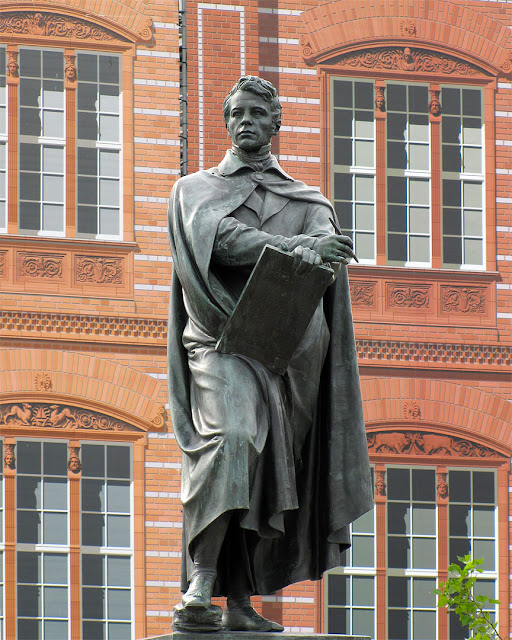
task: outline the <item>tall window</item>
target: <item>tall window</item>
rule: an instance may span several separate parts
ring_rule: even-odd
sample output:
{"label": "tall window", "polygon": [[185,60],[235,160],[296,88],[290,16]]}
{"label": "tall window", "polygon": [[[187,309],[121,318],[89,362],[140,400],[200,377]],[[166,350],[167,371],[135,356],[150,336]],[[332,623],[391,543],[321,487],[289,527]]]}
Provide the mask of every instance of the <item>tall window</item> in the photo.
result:
{"label": "tall window", "polygon": [[388,83],[387,88],[387,231],[387,247],[388,263],[393,265],[430,266],[430,161],[428,101],[428,87],[423,85],[409,85]]}
{"label": "tall window", "polygon": [[[379,89],[379,97],[375,105],[375,83],[369,80],[331,77],[331,194],[342,230],[353,239],[360,263],[376,264],[376,229],[385,230],[385,265],[428,268],[432,263],[432,248],[434,240],[443,249],[438,261],[447,269],[483,269],[485,264],[484,201],[483,90],[476,87],[466,88],[443,84],[438,92],[440,103],[440,136],[433,138],[430,114],[431,85],[420,82],[388,82]],[[440,224],[433,224],[433,185],[441,185],[441,203],[437,205]],[[379,171],[386,190],[380,191],[383,202],[377,202],[377,183]],[[433,175],[432,158],[440,156],[442,165],[435,167],[435,181]],[[376,110],[386,126],[376,127]],[[386,149],[382,157],[376,154],[377,149]]]}
{"label": "tall window", "polygon": [[92,444],[82,446],[82,550],[82,607],[84,640],[128,640],[132,635],[131,614],[132,609],[131,588],[132,537],[131,524],[131,468],[129,447],[123,446]]}
{"label": "tall window", "polygon": [[115,238],[120,235],[121,225],[120,214],[121,158],[120,131],[120,75],[119,60],[118,56],[87,53],[79,53],[77,57],[78,81],[77,101],[78,115],[77,123],[78,131],[78,194],[77,231],[80,236],[92,237]]}
{"label": "tall window", "polygon": [[[18,108],[7,116],[15,121],[19,139],[19,162],[15,168],[19,186],[19,199],[17,211],[18,232],[23,235],[62,237],[66,232],[66,210],[76,208],[76,235],[87,239],[118,240],[122,238],[121,111],[121,56],[81,51],[76,55],[77,81],[70,84],[66,79],[66,57],[63,49],[26,47],[19,47],[19,87],[11,86],[17,98]],[[7,126],[6,49],[4,45],[0,50],[0,232],[7,232],[7,197],[6,178],[8,166],[7,144],[9,139]],[[76,130],[77,155],[73,162],[66,154],[70,133]],[[68,174],[76,175],[77,192],[70,202],[66,189]],[[68,100],[68,91],[77,96],[75,109],[75,99]]]}
{"label": "tall window", "polygon": [[68,571],[67,567],[69,547],[68,538],[67,444],[58,442],[19,441],[17,445],[17,466],[16,487],[17,509],[17,578],[18,640],[31,640],[36,639],[53,640],[68,638]]}
{"label": "tall window", "polygon": [[333,172],[333,196],[335,207],[342,230],[353,239],[356,253],[360,262],[373,262],[375,257],[375,133],[373,91],[373,82],[332,79],[333,108],[332,112],[333,130],[332,168]]}
{"label": "tall window", "polygon": [[[71,607],[71,555],[77,551],[70,547],[70,522],[79,514],[69,513],[75,503],[69,499],[73,482],[81,484],[81,526],[82,536],[80,552],[82,601],[82,636],[84,640],[130,640],[134,636],[133,613],[133,499],[132,449],[129,444],[82,444],[82,479],[70,480],[68,476],[68,442],[19,439],[16,443],[15,507],[16,594],[17,605],[16,618],[17,640],[69,640]],[[5,637],[4,630],[5,619],[3,609],[4,567],[4,543],[1,537],[0,546],[0,640]],[[3,479],[0,475],[0,513],[3,517]]]}
{"label": "tall window", "polygon": [[[436,469],[419,467],[389,466],[386,470],[387,496],[385,505],[387,526],[387,552],[384,558],[375,558],[374,513],[367,514],[352,524],[352,548],[347,552],[344,566],[328,572],[325,582],[326,592],[326,609],[325,626],[328,633],[348,633],[366,635],[375,638],[375,620],[387,620],[387,640],[437,640],[438,614],[433,590],[437,584],[440,526],[438,513]],[[475,592],[495,599],[497,591],[497,530],[496,473],[491,470],[469,470],[454,468],[448,471],[448,539],[450,562],[468,553],[474,557],[484,559],[483,572],[477,581]],[[386,606],[384,610],[376,609],[375,577],[379,567],[386,571]],[[469,629],[461,627],[457,616],[451,616],[449,623],[449,640],[463,640],[469,636]],[[496,614],[491,604],[488,610],[492,618]]]}
{"label": "tall window", "polygon": [[442,133],[442,163],[443,243],[443,263],[450,268],[481,268],[484,263],[483,199],[484,187],[482,93],[478,89],[442,87],[443,110]]}

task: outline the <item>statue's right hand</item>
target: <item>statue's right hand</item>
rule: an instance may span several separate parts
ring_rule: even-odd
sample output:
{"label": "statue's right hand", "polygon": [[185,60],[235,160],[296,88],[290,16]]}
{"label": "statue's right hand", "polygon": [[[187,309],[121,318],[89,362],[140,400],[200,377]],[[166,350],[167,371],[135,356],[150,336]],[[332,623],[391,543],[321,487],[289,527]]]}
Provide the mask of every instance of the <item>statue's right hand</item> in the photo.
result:
{"label": "statue's right hand", "polygon": [[319,254],[323,261],[328,262],[340,262],[346,265],[351,257],[355,259],[355,254],[353,250],[353,243],[350,237],[342,235],[333,235],[325,236],[316,240],[314,247],[315,252]]}

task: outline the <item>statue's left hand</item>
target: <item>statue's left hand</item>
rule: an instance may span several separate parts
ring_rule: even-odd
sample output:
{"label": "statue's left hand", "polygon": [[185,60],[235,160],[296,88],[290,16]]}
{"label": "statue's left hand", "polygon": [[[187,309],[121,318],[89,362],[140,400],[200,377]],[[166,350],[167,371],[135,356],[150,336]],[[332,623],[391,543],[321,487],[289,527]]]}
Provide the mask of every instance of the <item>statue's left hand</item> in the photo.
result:
{"label": "statue's left hand", "polygon": [[305,276],[316,266],[322,264],[322,259],[319,254],[315,251],[309,248],[301,246],[297,246],[291,253],[293,257],[293,265],[297,276]]}

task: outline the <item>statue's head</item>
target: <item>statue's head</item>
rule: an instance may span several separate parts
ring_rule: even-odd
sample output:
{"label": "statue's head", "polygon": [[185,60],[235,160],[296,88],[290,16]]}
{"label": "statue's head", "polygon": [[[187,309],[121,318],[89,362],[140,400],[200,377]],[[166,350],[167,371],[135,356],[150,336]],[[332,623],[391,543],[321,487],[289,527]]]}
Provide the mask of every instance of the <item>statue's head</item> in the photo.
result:
{"label": "statue's head", "polygon": [[[223,115],[228,132],[234,143],[248,151],[254,151],[256,145],[268,144],[273,136],[277,134],[281,125],[281,113],[282,109],[275,87],[268,81],[255,76],[246,76],[239,79],[225,98],[223,106]],[[247,133],[245,137],[239,133],[241,121],[246,116],[253,120],[252,125],[246,124]],[[255,132],[258,139],[251,140],[250,132],[252,128],[259,130]],[[252,118],[252,114],[257,117]]]}

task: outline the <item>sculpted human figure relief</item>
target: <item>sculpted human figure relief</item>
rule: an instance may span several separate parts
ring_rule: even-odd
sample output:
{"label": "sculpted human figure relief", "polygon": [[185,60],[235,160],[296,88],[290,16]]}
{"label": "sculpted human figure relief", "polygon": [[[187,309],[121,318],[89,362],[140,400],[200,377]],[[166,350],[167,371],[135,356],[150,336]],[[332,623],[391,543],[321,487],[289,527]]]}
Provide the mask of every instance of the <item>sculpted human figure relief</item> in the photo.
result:
{"label": "sculpted human figure relief", "polygon": [[[221,628],[245,631],[282,631],[283,626],[259,616],[251,605],[251,595],[268,594],[304,579],[319,579],[324,571],[340,564],[340,554],[350,546],[348,524],[373,507],[373,492],[364,426],[350,304],[346,264],[354,256],[351,238],[335,233],[335,213],[329,201],[316,191],[286,174],[270,151],[270,144],[281,125],[281,107],[274,86],[261,78],[250,76],[239,79],[224,101],[223,114],[232,146],[218,166],[181,178],[172,189],[169,206],[169,231],[174,270],[171,289],[168,342],[168,372],[171,416],[176,439],[183,453],[182,474],[183,528],[182,603],[175,608],[174,627],[183,630],[213,631]],[[216,351],[216,344],[265,245],[288,250],[296,276],[305,276],[324,262],[332,264],[334,280],[318,306],[284,374],[273,373],[254,358]],[[211,605],[211,597],[228,596],[225,611]]]}

